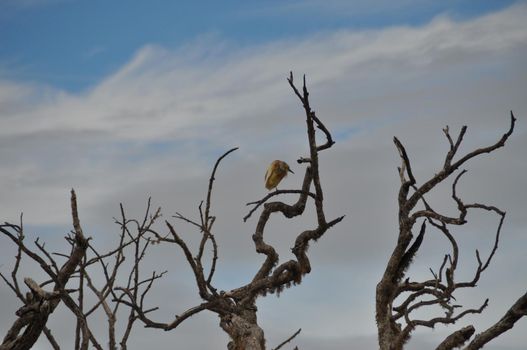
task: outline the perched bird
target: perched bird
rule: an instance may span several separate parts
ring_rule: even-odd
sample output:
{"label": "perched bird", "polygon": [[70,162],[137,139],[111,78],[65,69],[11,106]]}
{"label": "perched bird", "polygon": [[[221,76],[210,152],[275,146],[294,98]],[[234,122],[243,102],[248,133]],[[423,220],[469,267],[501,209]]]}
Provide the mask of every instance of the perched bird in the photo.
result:
{"label": "perched bird", "polygon": [[265,187],[269,190],[276,188],[282,179],[286,176],[288,172],[295,173],[290,169],[288,164],[282,161],[278,160],[274,160],[270,165],[267,170],[265,176]]}

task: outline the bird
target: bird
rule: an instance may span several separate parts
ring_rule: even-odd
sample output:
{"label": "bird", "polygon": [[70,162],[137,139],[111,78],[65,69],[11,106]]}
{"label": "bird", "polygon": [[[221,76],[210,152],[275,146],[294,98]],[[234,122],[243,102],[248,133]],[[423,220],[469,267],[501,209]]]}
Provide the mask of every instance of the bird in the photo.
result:
{"label": "bird", "polygon": [[282,179],[286,176],[288,172],[294,173],[286,162],[279,160],[274,160],[269,166],[266,172],[265,177],[265,187],[269,190],[276,188]]}

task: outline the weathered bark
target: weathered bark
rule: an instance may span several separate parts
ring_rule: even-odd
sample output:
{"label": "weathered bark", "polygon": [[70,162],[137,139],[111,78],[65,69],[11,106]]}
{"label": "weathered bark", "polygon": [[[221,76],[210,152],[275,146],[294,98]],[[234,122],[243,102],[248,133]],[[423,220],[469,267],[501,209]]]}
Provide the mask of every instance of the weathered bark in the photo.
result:
{"label": "weathered bark", "polygon": [[[33,305],[35,310],[25,316],[17,319],[3,340],[2,344],[0,346],[0,350],[27,350],[32,348],[32,347],[38,339],[47,322],[50,313],[47,307],[40,309],[37,305]],[[28,325],[20,336],[19,333],[25,325]]]}
{"label": "weathered bark", "polygon": [[527,292],[524,295],[520,297],[498,322],[483,332],[477,335],[473,341],[464,350],[475,350],[483,348],[483,346],[503,333],[511,329],[518,320],[527,315]]}
{"label": "weathered bark", "polygon": [[393,294],[396,289],[394,284],[384,280],[376,286],[376,319],[378,331],[378,339],[380,350],[401,350],[403,344],[400,343],[396,344],[395,340],[400,338],[401,334],[401,326],[391,319],[392,314],[391,310],[392,304],[389,300],[393,300]]}
{"label": "weathered bark", "polygon": [[[376,289],[376,318],[380,350],[401,350],[410,338],[413,331],[418,327],[434,328],[438,324],[453,324],[467,314],[481,313],[488,304],[488,299],[478,308],[470,308],[460,311],[461,306],[455,304],[454,292],[459,289],[475,287],[482,274],[488,267],[497,249],[505,213],[496,207],[477,203],[465,204],[457,194],[456,187],[459,180],[466,171],[459,169],[469,160],[483,154],[492,152],[504,146],[514,129],[516,119],[511,111],[511,120],[509,130],[493,145],[476,149],[455,160],[458,151],[467,129],[466,125],[462,128],[456,140],[452,139],[447,126],[443,131],[451,147],[446,155],[443,166],[429,179],[419,186],[413,174],[409,157],[402,143],[395,137],[394,142],[401,159],[401,165],[398,170],[401,182],[398,197],[398,221],[399,230],[396,244],[390,256],[383,275]],[[459,258],[459,249],[454,235],[450,230],[450,226],[461,226],[467,223],[466,217],[469,210],[483,210],[498,215],[499,221],[493,246],[486,260],[481,258],[479,251],[476,251],[477,267],[472,280],[458,281],[456,274]],[[430,269],[433,278],[421,282],[411,281],[406,272],[421,246],[428,225],[438,230],[447,240],[451,247],[451,252],[446,253],[438,270]],[[458,215],[453,217],[441,213],[433,209],[427,201],[425,196],[455,172],[459,172],[452,184],[452,198],[458,209]],[[437,349],[447,349],[464,344],[474,334],[474,329],[468,327],[451,334]],[[414,312],[428,307],[439,307],[443,309],[444,315],[427,319],[418,319]],[[496,326],[502,329],[511,325],[510,321]],[[418,236],[414,238],[417,223],[421,226]],[[417,207],[418,202],[424,209]]]}
{"label": "weathered bark", "polygon": [[[325,214],[323,192],[320,177],[319,152],[331,148],[334,142],[329,131],[310,107],[308,90],[304,79],[301,92],[294,84],[292,72],[287,81],[301,102],[304,110],[309,148],[309,157],[303,157],[296,161],[300,164],[306,164],[301,189],[287,190],[276,190],[266,195],[263,199],[246,204],[254,206],[242,220],[247,221],[256,210],[263,206],[252,237],[256,253],[265,255],[265,259],[251,280],[239,287],[226,291],[220,291],[212,285],[218,256],[218,247],[212,228],[216,218],[211,213],[211,200],[214,180],[220,161],[238,148],[230,149],[218,159],[211,174],[206,198],[199,206],[199,220],[193,220],[178,213],[173,217],[184,221],[198,228],[201,234],[201,239],[196,254],[170,222],[166,221],[169,234],[162,234],[151,229],[147,232],[153,235],[153,243],[175,243],[182,251],[194,275],[199,295],[204,302],[178,315],[170,322],[159,322],[152,319],[146,314],[156,308],[144,308],[143,298],[135,298],[132,292],[138,286],[135,282],[126,288],[116,288],[121,294],[117,301],[130,307],[146,327],[157,328],[167,331],[174,329],[187,319],[206,309],[220,316],[220,327],[232,338],[227,348],[238,350],[265,350],[264,332],[257,324],[255,303],[257,298],[272,293],[279,293],[293,285],[300,284],[304,276],[312,270],[307,252],[310,244],[320,238],[332,227],[343,220],[343,216],[328,221]],[[294,234],[294,245],[291,250],[296,259],[280,262],[279,255],[273,246],[265,241],[267,225],[271,216],[279,213],[287,218],[297,217],[304,214],[309,199],[313,200],[316,213],[316,226]],[[269,202],[271,198],[284,194],[297,194],[299,199],[293,204],[277,201]],[[325,143],[318,145],[315,134],[318,129],[325,135]],[[212,251],[210,264],[205,265],[205,247],[210,247]],[[123,230],[128,231],[127,222],[123,220]]]}
{"label": "weathered bark", "polygon": [[473,326],[469,325],[455,332],[450,335],[441,343],[439,345],[435,350],[449,350],[461,347],[470,337],[474,334],[475,330]]}
{"label": "weathered bark", "polygon": [[[75,192],[71,190],[71,207],[74,231],[72,251],[63,266],[56,272],[51,269],[42,258],[27,248],[23,242],[24,238],[22,226],[8,224],[0,226],[0,231],[11,239],[19,246],[19,250],[29,256],[41,265],[55,284],[52,292],[44,291],[36,282],[27,277],[24,281],[30,291],[24,299],[25,305],[17,310],[16,314],[19,318],[12,325],[0,346],[0,350],[30,350],[45,328],[49,316],[56,308],[62,299],[69,298],[64,288],[77,267],[85,255],[88,245],[88,240],[84,236],[79,222]],[[20,253],[17,257],[17,266],[20,262],[21,256]],[[18,235],[12,235],[9,229],[14,230]],[[22,292],[15,287],[19,296]],[[26,327],[22,334],[19,334],[25,326]],[[43,251],[43,246],[39,246],[37,240],[37,244]]]}
{"label": "weathered bark", "polygon": [[231,340],[228,345],[228,350],[265,350],[265,339],[263,330],[258,326],[256,316],[256,310],[246,310],[239,315],[235,314],[228,314],[224,316],[221,316],[220,327],[230,336]]}

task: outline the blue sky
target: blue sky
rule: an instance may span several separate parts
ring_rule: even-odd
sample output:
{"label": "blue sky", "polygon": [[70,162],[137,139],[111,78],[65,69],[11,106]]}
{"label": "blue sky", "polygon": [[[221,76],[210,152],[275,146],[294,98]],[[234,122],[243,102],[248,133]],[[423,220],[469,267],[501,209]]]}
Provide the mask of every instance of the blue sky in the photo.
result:
{"label": "blue sky", "polygon": [[456,19],[467,19],[504,8],[515,2],[510,0],[462,1],[457,0],[435,1],[344,1],[340,0],[322,1],[318,0],[302,1],[125,1],[27,0],[0,0],[0,78],[41,82],[72,91],[80,91],[96,84],[103,77],[118,69],[140,48],[147,44],[157,44],[173,49],[186,45],[204,36],[214,36],[235,46],[242,47],[289,38],[305,38],[315,33],[345,29],[368,29],[402,25],[420,25],[440,14],[447,14]]}
{"label": "blue sky", "polygon": [[[464,151],[491,143],[508,128],[510,109],[519,120],[508,145],[491,156],[470,163],[458,191],[464,199],[495,205],[508,212],[496,258],[476,289],[458,297],[470,306],[490,297],[488,312],[455,327],[473,323],[478,332],[493,324],[525,290],[527,275],[518,273],[516,267],[526,265],[527,190],[527,130],[525,119],[527,112],[527,1],[343,0],[271,1],[138,1],[0,0],[0,220],[17,222],[22,211],[29,238],[41,236],[49,247],[63,247],[63,233],[70,231],[69,190],[76,188],[83,229],[103,251],[116,235],[113,217],[119,216],[119,202],[124,204],[129,217],[142,217],[147,197],[162,207],[165,219],[177,211],[195,218],[215,159],[231,147],[240,147],[223,162],[217,174],[213,205],[220,256],[216,284],[227,290],[251,279],[261,260],[253,247],[254,220],[243,223],[247,203],[267,194],[262,182],[268,164],[276,158],[289,162],[295,172],[283,181],[285,187],[298,188],[303,168],[294,161],[307,152],[302,108],[285,80],[292,69],[298,81],[306,73],[312,106],[338,141],[333,149],[321,155],[321,172],[328,218],[346,215],[345,220],[310,248],[313,270],[301,285],[260,301],[259,321],[273,346],[301,327],[303,332],[297,343],[302,350],[335,350],[376,348],[373,292],[397,235],[398,156],[391,141],[395,135],[406,145],[418,184],[437,172],[448,146],[441,129],[448,125],[453,132],[468,124]],[[132,344],[139,350],[149,346],[195,350],[224,348],[227,341],[213,314],[201,314],[169,334],[136,328]],[[149,306],[160,299],[175,298],[180,302],[155,314],[163,322],[200,302],[182,256],[168,247],[155,248],[143,271],[168,269],[170,274],[155,291]],[[471,276],[475,250],[488,254],[496,220],[475,215],[475,224],[463,230],[463,273]],[[312,227],[308,218],[292,222],[274,220],[265,236],[287,260],[296,233]],[[444,246],[432,239],[426,242],[411,271],[420,277],[443,260]],[[526,343],[526,320],[488,347],[492,350],[521,350]],[[439,327],[433,331],[418,331],[407,350],[434,348],[453,328]],[[6,329],[17,306],[16,299],[0,284],[0,329]],[[62,309],[51,321],[65,348],[71,348],[70,316]],[[0,239],[0,271],[10,270],[14,248]],[[427,199],[445,210],[457,210],[449,195],[441,191]],[[175,222],[176,228],[191,240],[195,233]],[[91,320],[105,343],[106,332]],[[339,290],[325,298],[328,284]],[[34,349],[48,349],[44,339]],[[28,265],[24,272],[39,270]]]}

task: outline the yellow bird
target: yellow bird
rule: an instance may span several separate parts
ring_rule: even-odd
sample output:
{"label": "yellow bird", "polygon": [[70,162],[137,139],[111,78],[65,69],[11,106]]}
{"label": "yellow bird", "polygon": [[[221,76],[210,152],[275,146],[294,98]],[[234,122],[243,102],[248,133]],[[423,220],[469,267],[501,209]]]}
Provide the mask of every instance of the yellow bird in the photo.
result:
{"label": "yellow bird", "polygon": [[295,173],[290,169],[288,164],[282,161],[278,160],[274,160],[270,165],[267,170],[265,176],[265,187],[269,190],[276,188],[282,179],[286,176],[288,172]]}

